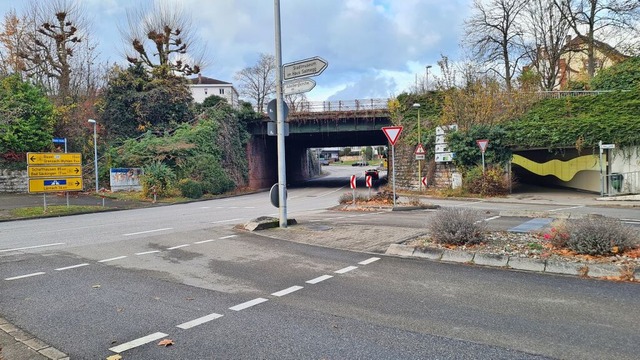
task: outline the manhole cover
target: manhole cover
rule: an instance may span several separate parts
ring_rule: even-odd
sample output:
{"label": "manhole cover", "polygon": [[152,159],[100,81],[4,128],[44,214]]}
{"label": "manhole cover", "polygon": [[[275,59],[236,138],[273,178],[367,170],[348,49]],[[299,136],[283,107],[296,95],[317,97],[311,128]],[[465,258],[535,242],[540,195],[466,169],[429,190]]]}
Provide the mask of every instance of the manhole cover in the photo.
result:
{"label": "manhole cover", "polygon": [[314,231],[327,231],[332,229],[333,228],[327,225],[310,225],[306,227],[309,228],[307,229]]}

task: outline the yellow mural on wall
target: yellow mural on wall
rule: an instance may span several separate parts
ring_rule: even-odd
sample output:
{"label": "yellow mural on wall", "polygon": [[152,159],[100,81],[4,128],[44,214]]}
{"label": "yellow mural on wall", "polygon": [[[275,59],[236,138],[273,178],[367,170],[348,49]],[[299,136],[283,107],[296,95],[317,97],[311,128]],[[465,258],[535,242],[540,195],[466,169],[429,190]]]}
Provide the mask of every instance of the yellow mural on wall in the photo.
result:
{"label": "yellow mural on wall", "polygon": [[600,171],[600,163],[599,156],[595,155],[587,155],[578,157],[567,161],[563,161],[555,159],[544,163],[539,163],[528,159],[522,156],[514,154],[512,160],[512,164],[516,164],[535,174],[543,176],[550,175],[554,176],[563,181],[570,181],[579,171],[588,170],[593,170]]}

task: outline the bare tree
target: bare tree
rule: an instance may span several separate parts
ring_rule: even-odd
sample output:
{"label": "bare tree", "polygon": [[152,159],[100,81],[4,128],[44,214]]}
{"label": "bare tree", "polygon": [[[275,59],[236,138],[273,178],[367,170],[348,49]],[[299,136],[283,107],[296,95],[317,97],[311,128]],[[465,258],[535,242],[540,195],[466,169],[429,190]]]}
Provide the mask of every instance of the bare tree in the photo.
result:
{"label": "bare tree", "polygon": [[35,77],[37,81],[42,83],[54,92],[62,103],[68,103],[71,92],[71,85],[73,68],[72,59],[80,44],[87,35],[83,9],[77,3],[70,0],[55,0],[48,2],[32,1],[27,11],[27,18],[31,28],[28,32],[26,41],[20,44],[18,56],[25,60],[24,69],[29,75]]}
{"label": "bare tree", "polygon": [[527,16],[526,27],[527,37],[531,40],[526,44],[527,52],[527,56],[532,66],[539,78],[541,89],[552,91],[557,84],[557,78],[560,71],[559,65],[565,41],[570,28],[567,22],[554,4],[554,0],[531,0],[527,6],[526,12]]}
{"label": "bare tree", "polygon": [[299,94],[292,94],[284,96],[284,100],[288,107],[290,112],[300,112],[305,110],[305,105],[309,102],[305,93],[301,93]]}
{"label": "bare tree", "polygon": [[596,68],[596,57],[595,50],[596,34],[601,33],[607,29],[612,29],[620,33],[620,31],[638,31],[637,25],[637,21],[640,16],[640,1],[636,0],[554,0],[554,4],[561,13],[577,36],[586,40],[587,46],[587,71],[590,79],[594,76]]}
{"label": "bare tree", "polygon": [[133,64],[142,64],[152,71],[159,71],[158,75],[181,74],[186,76],[199,73],[204,64],[203,60],[205,51],[203,47],[199,47],[193,32],[191,19],[180,7],[172,6],[165,2],[156,2],[153,8],[149,9],[142,7],[127,13],[127,29],[121,29],[121,33],[129,49],[126,52],[126,59]]}
{"label": "bare tree", "polygon": [[253,66],[245,68],[238,72],[233,78],[239,82],[239,89],[240,94],[255,102],[257,112],[264,112],[265,105],[270,98],[275,92],[276,88],[275,75],[276,70],[275,59],[273,55],[262,53],[257,63]]}
{"label": "bare tree", "polygon": [[[527,0],[474,0],[471,18],[464,22],[466,38],[463,42],[471,47],[476,58],[488,66],[490,71],[494,72],[502,78],[505,82],[507,90],[511,90],[513,78],[518,69],[518,62],[524,57],[524,51],[522,47],[522,30],[520,26]],[[495,69],[496,64],[501,64],[503,68],[500,72]]]}
{"label": "bare tree", "polygon": [[19,56],[20,49],[22,45],[27,39],[26,29],[27,25],[26,18],[19,18],[14,10],[11,10],[5,14],[2,26],[2,32],[0,32],[0,43],[2,46],[2,50],[0,53],[0,71],[5,74],[23,73],[26,66],[24,59]]}

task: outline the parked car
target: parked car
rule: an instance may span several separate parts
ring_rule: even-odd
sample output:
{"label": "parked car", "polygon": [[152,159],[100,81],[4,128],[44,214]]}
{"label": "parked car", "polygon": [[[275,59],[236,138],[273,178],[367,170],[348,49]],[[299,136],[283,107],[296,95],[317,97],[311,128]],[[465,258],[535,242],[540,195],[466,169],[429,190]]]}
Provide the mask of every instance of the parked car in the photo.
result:
{"label": "parked car", "polygon": [[367,162],[355,162],[351,165],[354,166],[367,166],[370,164]]}
{"label": "parked car", "polygon": [[319,162],[320,162],[321,165],[329,165],[330,163],[329,159],[323,158],[321,158]]}
{"label": "parked car", "polygon": [[371,179],[374,180],[378,180],[379,178],[379,171],[376,169],[369,169],[365,171],[365,177],[367,176],[371,176]]}

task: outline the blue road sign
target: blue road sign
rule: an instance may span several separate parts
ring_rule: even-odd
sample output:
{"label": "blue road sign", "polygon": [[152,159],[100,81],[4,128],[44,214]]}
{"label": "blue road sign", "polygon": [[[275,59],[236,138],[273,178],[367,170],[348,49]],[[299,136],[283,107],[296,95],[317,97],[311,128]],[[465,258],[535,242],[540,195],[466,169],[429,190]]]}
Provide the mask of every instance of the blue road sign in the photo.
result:
{"label": "blue road sign", "polygon": [[64,144],[66,139],[64,138],[53,138],[52,140],[54,144]]}
{"label": "blue road sign", "polygon": [[44,186],[51,186],[66,185],[67,181],[65,180],[44,180]]}

